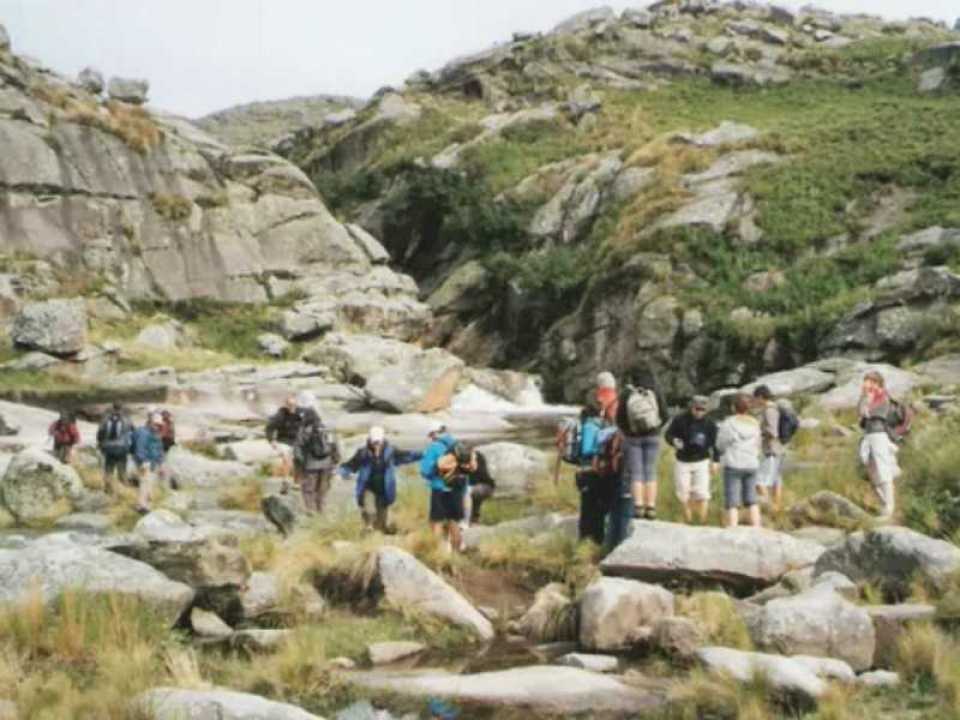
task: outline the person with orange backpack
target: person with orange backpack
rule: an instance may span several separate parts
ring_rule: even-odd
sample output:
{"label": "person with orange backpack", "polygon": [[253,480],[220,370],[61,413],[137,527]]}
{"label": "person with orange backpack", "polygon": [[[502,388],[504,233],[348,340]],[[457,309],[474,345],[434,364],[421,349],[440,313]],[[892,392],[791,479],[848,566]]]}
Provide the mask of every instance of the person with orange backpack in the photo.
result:
{"label": "person with orange backpack", "polygon": [[459,462],[454,450],[458,443],[442,422],[436,422],[429,428],[428,435],[430,443],[425,450],[421,459],[420,474],[427,483],[431,493],[430,500],[429,519],[433,533],[443,539],[446,551],[459,550],[462,544],[460,524],[464,517],[464,495],[466,484],[463,474],[458,472]]}
{"label": "person with orange backpack", "polygon": [[48,433],[53,441],[53,454],[61,463],[71,464],[74,448],[80,441],[80,435],[75,416],[70,411],[61,411],[57,420],[49,426]]}

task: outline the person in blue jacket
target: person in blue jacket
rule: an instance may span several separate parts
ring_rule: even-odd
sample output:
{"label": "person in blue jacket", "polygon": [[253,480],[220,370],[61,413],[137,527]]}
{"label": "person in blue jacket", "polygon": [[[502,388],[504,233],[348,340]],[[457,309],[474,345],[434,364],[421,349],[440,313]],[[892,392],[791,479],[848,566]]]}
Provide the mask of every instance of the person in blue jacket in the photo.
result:
{"label": "person in blue jacket", "polygon": [[591,539],[598,545],[603,545],[605,533],[605,520],[614,496],[614,482],[594,470],[593,461],[599,452],[603,441],[615,428],[607,427],[603,419],[600,404],[591,397],[580,414],[580,429],[579,468],[576,474],[577,487],[580,493],[580,513],[578,523],[579,540]]}
{"label": "person in blue jacket", "polygon": [[151,413],[145,424],[134,431],[131,441],[131,453],[135,466],[139,485],[138,490],[137,511],[142,514],[149,512],[153,485],[156,474],[163,464],[164,460],[164,450],[161,435],[163,420],[159,413]]}
{"label": "person in blue jacket", "polygon": [[357,450],[350,460],[340,465],[339,474],[346,479],[352,474],[356,474],[356,498],[366,530],[375,529],[385,533],[392,532],[389,522],[389,508],[395,502],[397,489],[396,466],[416,462],[421,459],[422,453],[415,451],[408,452],[394,448],[385,438],[385,433],[382,427],[375,426],[370,428],[366,445]]}
{"label": "person in blue jacket", "polygon": [[445,477],[441,474],[439,464],[442,458],[452,452],[457,444],[456,439],[448,433],[444,424],[437,422],[432,425],[428,433],[429,443],[421,458],[420,471],[431,492],[429,515],[432,530],[435,535],[446,538],[448,551],[461,546],[460,523],[464,517],[464,494],[466,482],[459,482],[453,477]]}

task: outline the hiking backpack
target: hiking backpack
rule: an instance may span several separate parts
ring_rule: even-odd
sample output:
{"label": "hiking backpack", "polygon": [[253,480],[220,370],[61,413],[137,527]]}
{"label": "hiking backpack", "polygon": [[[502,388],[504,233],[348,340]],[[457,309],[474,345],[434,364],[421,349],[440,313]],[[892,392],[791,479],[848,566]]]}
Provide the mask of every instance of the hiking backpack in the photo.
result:
{"label": "hiking backpack", "polygon": [[129,447],[130,428],[125,417],[118,414],[111,414],[102,422],[98,432],[98,442],[105,451],[116,454],[127,451]]}
{"label": "hiking backpack", "polygon": [[52,435],[55,445],[72,445],[75,441],[72,429],[72,424],[58,419],[54,425]]}
{"label": "hiking backpack", "polygon": [[568,419],[561,425],[558,444],[563,462],[570,464],[579,465],[581,460],[582,428],[580,422],[574,419]]}
{"label": "hiking backpack", "polygon": [[778,439],[784,445],[788,444],[800,428],[800,421],[798,416],[793,409],[784,405],[778,405],[779,414],[778,427]]}
{"label": "hiking backpack", "polygon": [[593,469],[601,478],[608,478],[619,476],[622,468],[623,450],[623,434],[618,431],[612,433],[602,441],[599,452],[594,459]]}
{"label": "hiking backpack", "polygon": [[893,442],[900,444],[904,442],[912,429],[912,423],[915,416],[915,411],[911,406],[890,398],[890,410],[887,416],[886,421],[887,432]]}
{"label": "hiking backpack", "polygon": [[304,442],[304,454],[306,458],[314,460],[323,460],[329,458],[334,454],[335,448],[335,440],[332,431],[323,425],[318,423],[312,425]]}
{"label": "hiking backpack", "polygon": [[654,390],[647,388],[629,388],[629,394],[627,398],[627,417],[629,430],[632,435],[641,434],[646,434],[656,431],[662,423],[659,405]]}

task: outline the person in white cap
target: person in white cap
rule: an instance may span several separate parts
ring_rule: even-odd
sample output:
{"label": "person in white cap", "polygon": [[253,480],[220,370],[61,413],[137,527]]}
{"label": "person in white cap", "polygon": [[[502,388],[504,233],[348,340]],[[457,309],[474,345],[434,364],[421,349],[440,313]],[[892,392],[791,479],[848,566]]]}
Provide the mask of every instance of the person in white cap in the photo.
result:
{"label": "person in white cap", "polygon": [[361,512],[361,518],[366,530],[374,529],[386,534],[394,531],[389,522],[389,509],[396,499],[397,485],[396,466],[420,461],[422,453],[415,451],[405,451],[394,448],[386,439],[384,429],[379,426],[372,426],[369,431],[366,444],[357,450],[350,460],[340,465],[339,472],[342,477],[347,478],[352,474],[356,474],[355,497]]}
{"label": "person in white cap", "polygon": [[[441,462],[453,454],[457,442],[441,421],[433,422],[428,431],[430,442],[421,458],[420,471],[431,492],[429,515],[432,530],[434,534],[445,539],[448,552],[461,547],[460,523],[464,517],[464,501],[465,483],[451,482],[454,478],[451,474],[441,472]],[[455,458],[450,462],[455,472],[458,463]]]}

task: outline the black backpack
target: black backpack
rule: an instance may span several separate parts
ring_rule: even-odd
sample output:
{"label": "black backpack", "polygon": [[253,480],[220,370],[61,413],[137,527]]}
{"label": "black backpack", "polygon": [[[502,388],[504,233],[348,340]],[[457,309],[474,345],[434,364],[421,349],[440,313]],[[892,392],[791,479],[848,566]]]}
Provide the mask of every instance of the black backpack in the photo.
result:
{"label": "black backpack", "polygon": [[790,408],[782,405],[778,407],[779,412],[778,431],[778,439],[784,445],[790,442],[799,429],[800,425],[799,416]]}
{"label": "black backpack", "polygon": [[319,423],[313,423],[308,429],[303,445],[304,454],[306,458],[314,460],[322,460],[330,458],[333,454],[335,444],[331,433],[326,427]]}

